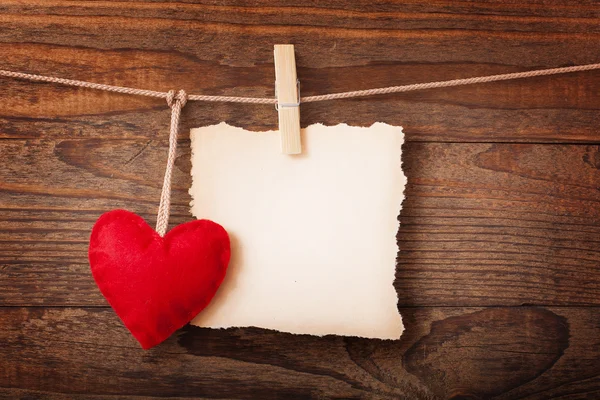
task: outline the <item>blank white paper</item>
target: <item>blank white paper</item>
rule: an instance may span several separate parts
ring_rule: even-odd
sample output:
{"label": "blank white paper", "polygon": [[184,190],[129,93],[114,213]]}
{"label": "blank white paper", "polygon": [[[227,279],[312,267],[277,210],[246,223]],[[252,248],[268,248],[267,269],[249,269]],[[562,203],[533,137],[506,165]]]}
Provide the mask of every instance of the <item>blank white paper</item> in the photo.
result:
{"label": "blank white paper", "polygon": [[379,123],[366,127],[312,125],[302,130],[303,154],[293,156],[281,154],[278,131],[254,132],[222,124],[193,129],[191,133],[192,157],[192,214],[199,219],[210,219],[220,224],[229,232],[232,245],[232,257],[226,277],[211,304],[191,322],[197,326],[219,328],[254,326],[298,334],[359,336],[369,338],[398,339],[404,329],[397,308],[397,295],[393,285],[396,265],[398,221],[406,180],[401,167],[402,128]]}

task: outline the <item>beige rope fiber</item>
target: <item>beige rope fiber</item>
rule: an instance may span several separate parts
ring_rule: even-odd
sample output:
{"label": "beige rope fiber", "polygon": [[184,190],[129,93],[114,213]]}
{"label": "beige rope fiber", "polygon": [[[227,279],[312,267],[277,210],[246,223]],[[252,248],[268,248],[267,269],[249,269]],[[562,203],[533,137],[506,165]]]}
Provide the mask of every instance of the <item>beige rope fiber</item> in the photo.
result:
{"label": "beige rope fiber", "polygon": [[567,67],[520,72],[478,77],[414,84],[373,89],[362,90],[330,94],[310,96],[302,98],[300,102],[311,102],[359,97],[412,91],[474,84],[518,79],[583,71],[600,69],[600,63],[595,64],[591,64]]}
{"label": "beige rope fiber", "polygon": [[156,226],[156,231],[160,236],[164,236],[167,230],[170,213],[171,187],[172,174],[176,156],[177,142],[179,127],[179,122],[181,111],[187,102],[188,97],[185,91],[181,89],[176,95],[174,90],[167,92],[167,103],[171,109],[171,119],[169,141],[169,148],[167,161],[158,212]]}
{"label": "beige rope fiber", "polygon": [[[40,82],[56,83],[69,86],[73,86],[126,94],[136,95],[166,99],[168,105],[171,109],[171,119],[169,141],[169,150],[157,218],[156,231],[160,236],[164,236],[168,227],[168,223],[170,212],[171,184],[173,169],[176,156],[177,141],[181,111],[186,104],[188,100],[195,101],[242,103],[259,104],[277,104],[277,98],[259,98],[228,96],[187,95],[185,90],[164,92],[102,84],[84,81],[38,75],[4,70],[0,70],[1,76]],[[592,64],[530,71],[442,81],[388,87],[312,96],[302,97],[300,103],[352,98],[376,95],[473,84],[559,74],[600,69],[600,63]]]}
{"label": "beige rope fiber", "polygon": [[[388,87],[312,96],[302,97],[301,102],[312,102],[360,97],[420,90],[500,81],[567,73],[600,69],[600,63],[521,72],[442,81]],[[65,85],[88,88],[120,93],[167,99],[170,92],[164,92],[95,83],[91,82],[16,72],[4,70],[0,70],[0,76],[42,82],[57,83]],[[195,95],[188,95],[187,99],[191,101],[222,102],[259,104],[277,104],[277,100],[273,98],[262,98],[227,96]]]}
{"label": "beige rope fiber", "polygon": [[[112,92],[135,95],[167,99],[170,92],[164,92],[103,84],[84,81],[61,78],[10,71],[4,70],[0,70],[0,76],[40,82],[56,83],[64,85],[94,89]],[[273,98],[253,98],[229,96],[189,95],[186,99],[196,101],[219,102],[248,103],[261,104],[275,104],[278,102]]]}

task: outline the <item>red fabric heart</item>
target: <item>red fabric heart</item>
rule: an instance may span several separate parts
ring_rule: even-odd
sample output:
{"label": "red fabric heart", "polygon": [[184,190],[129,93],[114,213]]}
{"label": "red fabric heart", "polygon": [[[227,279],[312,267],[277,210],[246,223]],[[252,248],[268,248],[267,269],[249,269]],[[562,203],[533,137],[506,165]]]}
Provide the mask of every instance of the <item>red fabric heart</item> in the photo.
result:
{"label": "red fabric heart", "polygon": [[89,250],[89,259],[92,273],[100,290],[126,326],[145,350],[160,343],[192,319],[209,304],[225,276],[230,257],[230,242],[227,232],[220,225],[208,220],[198,220],[178,225],[161,238],[139,215],[123,210],[113,210],[102,215],[92,229]]}

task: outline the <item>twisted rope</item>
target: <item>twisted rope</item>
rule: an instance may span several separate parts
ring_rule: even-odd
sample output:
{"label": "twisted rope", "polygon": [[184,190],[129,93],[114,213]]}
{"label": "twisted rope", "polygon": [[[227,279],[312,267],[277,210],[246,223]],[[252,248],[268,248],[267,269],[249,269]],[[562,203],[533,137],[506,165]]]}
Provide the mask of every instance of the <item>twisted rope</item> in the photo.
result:
{"label": "twisted rope", "polygon": [[374,95],[395,93],[438,88],[484,83],[533,77],[559,74],[600,69],[600,63],[593,64],[547,69],[513,73],[502,74],[487,76],[431,82],[381,88],[362,90],[330,94],[310,96],[301,99],[302,102],[312,102],[341,99],[370,96]]}
{"label": "twisted rope", "polygon": [[167,94],[166,100],[168,105],[171,109],[171,118],[168,155],[163,184],[157,216],[156,231],[160,236],[164,236],[167,230],[170,213],[171,187],[172,176],[176,155],[179,126],[179,122],[182,108],[187,104],[188,97],[185,91],[181,90],[176,94],[174,90],[170,90]]}
{"label": "twisted rope", "polygon": [[[167,99],[170,92],[164,92],[126,87],[76,80],[47,76],[4,70],[0,70],[0,76],[8,77],[32,81],[54,83],[70,86],[94,89],[111,92]],[[276,99],[266,98],[253,98],[229,96],[193,95],[188,95],[188,100],[196,101],[219,102],[245,103],[262,104],[277,104]]]}
{"label": "twisted rope", "polygon": [[[591,64],[520,72],[460,79],[413,84],[371,89],[302,97],[300,102],[312,102],[352,98],[429,89],[457,86],[534,77],[600,69],[600,63]],[[56,83],[64,85],[88,88],[112,92],[167,99],[169,92],[164,92],[95,83],[91,82],[16,72],[4,70],[0,70],[0,76],[42,82]],[[188,95],[188,100],[193,101],[220,102],[260,104],[277,104],[277,100],[273,98],[240,97],[234,96]]]}

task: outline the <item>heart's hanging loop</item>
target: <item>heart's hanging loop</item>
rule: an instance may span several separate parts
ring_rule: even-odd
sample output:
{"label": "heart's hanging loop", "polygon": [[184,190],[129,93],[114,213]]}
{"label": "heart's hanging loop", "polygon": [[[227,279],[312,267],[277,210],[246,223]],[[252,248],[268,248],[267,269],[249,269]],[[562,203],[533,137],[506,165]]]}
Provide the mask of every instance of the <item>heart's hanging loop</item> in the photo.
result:
{"label": "heart's hanging loop", "polygon": [[160,236],[164,236],[167,230],[170,212],[171,184],[172,174],[176,155],[177,141],[181,111],[187,102],[187,94],[183,89],[176,93],[174,90],[168,92],[166,99],[167,103],[171,109],[171,118],[169,142],[169,150],[160,201],[157,218],[156,231]]}

